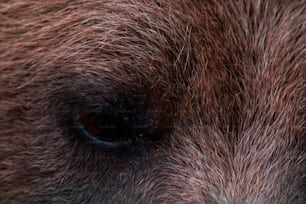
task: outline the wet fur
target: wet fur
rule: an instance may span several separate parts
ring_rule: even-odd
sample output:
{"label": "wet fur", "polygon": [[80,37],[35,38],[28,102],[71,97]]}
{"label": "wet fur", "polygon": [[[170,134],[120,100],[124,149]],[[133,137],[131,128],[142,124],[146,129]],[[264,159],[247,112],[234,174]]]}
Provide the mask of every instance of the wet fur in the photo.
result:
{"label": "wet fur", "polygon": [[[174,1],[135,1],[129,0],[107,1],[10,1],[2,0],[0,6],[0,203],[306,203],[306,131],[305,127],[306,43],[306,1]],[[104,101],[128,105],[136,109],[138,122],[154,121],[152,129],[160,129],[159,142],[139,145],[123,151],[109,151],[91,144],[84,143],[77,135],[75,120],[77,109],[94,109]]]}

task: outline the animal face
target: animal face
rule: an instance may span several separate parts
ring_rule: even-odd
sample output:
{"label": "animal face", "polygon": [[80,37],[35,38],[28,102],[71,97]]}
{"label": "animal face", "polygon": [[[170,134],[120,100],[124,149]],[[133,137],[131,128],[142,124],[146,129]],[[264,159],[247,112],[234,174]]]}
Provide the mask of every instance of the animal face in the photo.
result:
{"label": "animal face", "polygon": [[0,203],[304,203],[306,199],[306,136],[305,132],[306,36],[306,4],[302,1],[197,1],[193,0],[141,1],[124,0],[110,1],[9,1],[1,0],[0,12]]}

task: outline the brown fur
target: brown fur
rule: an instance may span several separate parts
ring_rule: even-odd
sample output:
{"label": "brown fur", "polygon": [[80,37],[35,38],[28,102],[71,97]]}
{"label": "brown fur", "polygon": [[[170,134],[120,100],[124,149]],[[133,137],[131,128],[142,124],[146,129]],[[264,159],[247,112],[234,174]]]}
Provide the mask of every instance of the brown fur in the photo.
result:
{"label": "brown fur", "polygon": [[[306,203],[306,134],[305,123],[306,91],[306,5],[305,1],[260,1],[214,1],[178,0],[156,1],[147,0],[85,1],[13,1],[1,0],[0,7],[0,203]],[[160,129],[158,141],[131,147],[123,151],[110,151],[84,142],[77,137],[73,121],[78,110],[95,107],[105,100],[131,105],[139,114],[142,121],[153,121],[154,129]]]}

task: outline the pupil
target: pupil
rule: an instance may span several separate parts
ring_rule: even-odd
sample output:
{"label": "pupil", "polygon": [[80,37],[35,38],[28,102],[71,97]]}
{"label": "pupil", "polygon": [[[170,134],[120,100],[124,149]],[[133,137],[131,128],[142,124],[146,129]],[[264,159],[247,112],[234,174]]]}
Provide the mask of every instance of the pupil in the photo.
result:
{"label": "pupil", "polygon": [[100,127],[95,124],[94,120],[90,117],[89,117],[84,120],[82,120],[85,130],[89,132],[94,135],[99,136],[97,135],[102,135],[104,131],[103,132],[103,128]]}

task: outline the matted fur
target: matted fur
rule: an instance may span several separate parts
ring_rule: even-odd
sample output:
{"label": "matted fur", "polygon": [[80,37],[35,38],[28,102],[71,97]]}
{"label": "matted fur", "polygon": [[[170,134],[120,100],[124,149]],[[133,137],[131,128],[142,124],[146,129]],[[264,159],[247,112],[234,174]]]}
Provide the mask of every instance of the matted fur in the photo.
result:
{"label": "matted fur", "polygon": [[[252,0],[224,1],[177,0],[157,1],[146,0],[82,1],[38,1],[34,0],[16,1],[1,0],[0,5],[0,203],[211,203],[306,203],[306,131],[305,127],[306,105],[306,4],[305,0],[295,1]],[[170,127],[168,131],[161,131],[159,142],[130,148],[123,152],[111,152],[91,144],[84,143],[76,134],[74,123],[76,110],[95,107],[104,101],[128,103],[139,112],[143,121],[153,121],[154,128]]]}

